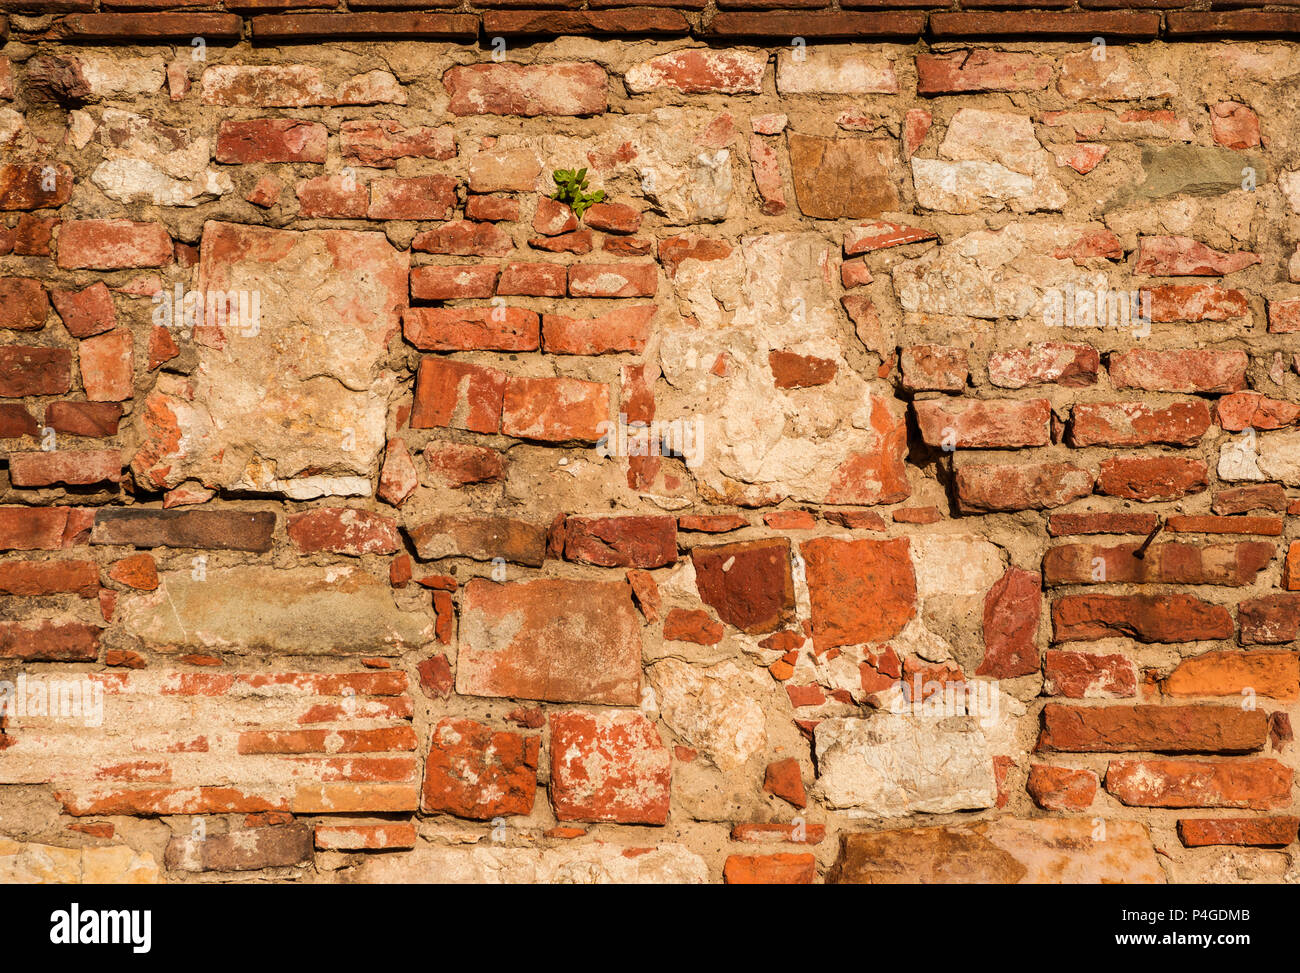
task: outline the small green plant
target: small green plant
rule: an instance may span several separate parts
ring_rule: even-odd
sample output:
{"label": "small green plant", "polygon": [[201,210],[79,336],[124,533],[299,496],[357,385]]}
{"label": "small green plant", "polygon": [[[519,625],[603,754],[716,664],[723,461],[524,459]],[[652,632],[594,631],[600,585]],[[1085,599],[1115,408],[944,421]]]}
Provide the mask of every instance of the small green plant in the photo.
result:
{"label": "small green plant", "polygon": [[557,188],[552,198],[568,205],[572,210],[577,218],[581,219],[585,210],[593,204],[601,202],[606,198],[603,190],[587,193],[587,170],[584,166],[581,170],[561,169],[555,170],[552,175]]}

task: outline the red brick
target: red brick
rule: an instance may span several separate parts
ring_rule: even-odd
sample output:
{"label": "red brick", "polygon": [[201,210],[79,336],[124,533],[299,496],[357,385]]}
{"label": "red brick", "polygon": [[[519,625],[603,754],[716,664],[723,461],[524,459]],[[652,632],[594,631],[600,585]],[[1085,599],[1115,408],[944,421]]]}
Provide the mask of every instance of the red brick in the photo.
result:
{"label": "red brick", "polygon": [[461,555],[485,562],[500,557],[508,561],[536,567],[542,564],[546,556],[547,530],[530,522],[494,515],[479,516],[448,513],[437,513],[428,519],[413,525],[408,520],[407,531],[423,561]]}
{"label": "red brick", "polygon": [[798,808],[804,808],[807,804],[801,769],[797,760],[792,757],[769,763],[765,771],[763,789]]}
{"label": "red brick", "polygon": [[455,156],[456,148],[452,130],[448,127],[403,126],[400,122],[386,119],[363,119],[342,122],[340,126],[340,150],[345,160],[369,167],[384,168],[392,167],[398,159],[417,158],[448,160]]}
{"label": "red brick", "polygon": [[230,509],[170,510],[138,507],[130,508],[106,507],[97,509],[91,541],[95,544],[143,548],[166,547],[218,550],[235,550],[264,553],[270,550],[277,515],[268,511],[254,512]]}
{"label": "red brick", "polygon": [[631,206],[626,204],[602,202],[594,204],[584,212],[583,222],[594,229],[612,233],[625,234],[635,233],[641,226],[641,213]]}
{"label": "red brick", "polygon": [[1158,351],[1138,349],[1111,355],[1108,372],[1116,388],[1138,388],[1150,391],[1197,393],[1225,393],[1239,391],[1245,387],[1245,374],[1249,359],[1245,352],[1200,350]]}
{"label": "red brick", "polygon": [[1173,753],[1215,752],[1244,753],[1263,749],[1268,737],[1268,716],[1260,710],[1244,710],[1236,706],[1190,705],[1077,706],[1049,703],[1042,710],[1042,728],[1037,745],[1037,750],[1069,752],[1115,752],[1142,751]]}
{"label": "red brick", "polygon": [[455,39],[468,42],[476,39],[478,23],[473,16],[454,14],[398,11],[385,12],[280,14],[255,16],[251,20],[252,32],[258,43],[289,42],[308,39],[331,40],[346,38],[371,39]]}
{"label": "red brick", "polygon": [[495,369],[469,363],[425,356],[420,361],[410,422],[412,428],[454,427],[481,433],[495,433],[500,430],[502,405],[507,379],[506,374]]}
{"label": "red brick", "polygon": [[564,296],[566,283],[566,269],[563,265],[546,263],[510,263],[503,268],[497,290],[498,294],[508,296],[559,297]]}
{"label": "red brick", "polygon": [[447,813],[464,818],[488,820],[498,816],[530,814],[534,802],[541,737],[493,730],[483,724],[464,718],[444,718],[434,728],[425,768],[421,807],[425,813]]}
{"label": "red brick", "polygon": [[1294,700],[1300,696],[1300,665],[1294,652],[1229,650],[1209,652],[1183,659],[1162,684],[1163,691],[1170,696],[1224,696],[1239,697],[1247,690],[1259,695],[1282,700]]}
{"label": "red brick", "polygon": [[1232,619],[1227,609],[1187,595],[1089,595],[1064,596],[1053,603],[1054,641],[1093,640],[1119,636],[1147,643],[1172,643],[1231,638],[1233,631]]}
{"label": "red brick", "polygon": [[[28,436],[35,436],[39,434],[41,427],[32,414],[20,403],[0,403],[0,439],[13,439]],[[49,425],[49,415],[51,406],[46,409],[47,423]]]}
{"label": "red brick", "polygon": [[762,856],[729,855],[724,864],[724,883],[729,884],[812,884],[816,877],[816,857],[812,854],[800,854],[787,853]]}
{"label": "red brick", "polygon": [[1134,697],[1137,693],[1137,670],[1133,661],[1123,654],[1096,654],[1055,650],[1048,650],[1044,657],[1044,692],[1049,695],[1057,695],[1077,699]]}
{"label": "red brick", "polygon": [[505,463],[502,454],[493,449],[473,445],[444,442],[436,442],[428,444],[423,453],[424,459],[431,472],[449,486],[456,487],[499,480],[505,475]]}
{"label": "red brick", "polygon": [[111,293],[102,281],[80,290],[62,289],[51,289],[50,296],[56,311],[70,334],[77,338],[85,338],[111,330],[116,326],[115,312]]}
{"label": "red brick", "polygon": [[537,313],[527,309],[492,306],[491,307],[407,308],[402,315],[404,337],[417,348],[427,351],[486,350],[511,351],[533,351],[539,349],[540,321]]}
{"label": "red brick", "polygon": [[1215,494],[1212,509],[1215,514],[1222,516],[1244,513],[1256,510],[1270,510],[1285,512],[1289,501],[1281,484],[1269,484],[1255,484],[1221,490]]}
{"label": "red brick", "polygon": [[916,613],[916,584],[910,556],[910,544],[906,538],[886,540],[844,540],[833,538],[818,538],[801,544],[801,553],[806,562],[806,572],[811,603],[812,638],[819,653],[837,646],[887,640],[897,634]]}
{"label": "red brick", "polygon": [[348,180],[341,176],[323,175],[299,181],[294,188],[299,204],[299,218],[318,218],[359,219],[366,218],[370,195],[368,187],[354,179]]}
{"label": "red brick", "polygon": [[1110,794],[1127,806],[1168,808],[1221,807],[1269,810],[1287,805],[1291,802],[1292,770],[1276,760],[1262,759],[1214,761],[1171,759],[1114,760],[1109,763],[1105,777],[1105,787]]}
{"label": "red brick", "polygon": [[0,563],[0,594],[28,597],[35,597],[62,594],[77,594],[84,598],[97,597],[99,589],[99,568],[94,562],[83,560],[53,560],[47,561],[9,560]]}
{"label": "red brick", "polygon": [[510,252],[514,247],[513,241],[507,233],[495,224],[464,221],[456,221],[416,235],[411,244],[411,249],[418,252],[464,256],[501,256]]}
{"label": "red brick", "polygon": [[58,250],[58,266],[65,269],[81,269],[106,270],[161,267],[171,263],[173,255],[172,241],[161,224],[118,219],[114,220],[76,220],[64,222],[60,232]]}
{"label": "red brick", "polygon": [[[47,164],[20,165],[6,164],[0,166],[0,211],[31,210],[61,207],[70,199],[74,178],[70,168],[62,164],[54,164],[55,176],[53,187],[47,189]],[[32,80],[30,68],[28,75],[29,84]]]}
{"label": "red brick", "polygon": [[1206,545],[1175,543],[1156,544],[1147,548],[1141,558],[1135,555],[1142,545],[1135,543],[1106,546],[1091,544],[1067,544],[1048,549],[1043,560],[1044,575],[1049,585],[1102,583],[1109,584],[1136,584],[1153,583],[1242,586],[1252,584],[1261,570],[1270,563],[1276,552],[1273,544],[1264,542]]}
{"label": "red brick", "polygon": [[94,511],[87,508],[0,506],[0,550],[57,550],[85,542],[94,516]]}
{"label": "red brick", "polygon": [[454,678],[449,661],[445,655],[439,654],[417,663],[417,671],[420,685],[426,696],[445,700],[449,698],[454,688]]}
{"label": "red brick", "polygon": [[513,197],[493,195],[470,195],[466,201],[465,210],[466,217],[472,220],[497,221],[517,221],[520,216],[520,201]]}
{"label": "red brick", "polygon": [[1260,255],[1242,251],[1227,253],[1216,250],[1188,237],[1174,236],[1144,236],[1139,239],[1134,273],[1155,276],[1223,276],[1260,262]]}
{"label": "red brick", "polygon": [[673,608],[664,620],[663,636],[666,641],[683,641],[703,645],[715,645],[722,640],[724,633],[723,626],[712,618],[707,611]]}
{"label": "red brick", "polygon": [[1048,530],[1051,536],[1078,534],[1122,534],[1145,535],[1156,527],[1159,517],[1155,514],[1098,512],[1057,513],[1050,516]]}
{"label": "red brick", "polygon": [[506,382],[501,417],[501,433],[517,438],[553,442],[576,441],[594,442],[600,439],[602,422],[607,424],[611,406],[609,387],[605,384],[569,378],[531,378],[511,377]]}
{"label": "red brick", "polygon": [[1282,644],[1294,641],[1300,633],[1300,593],[1278,593],[1242,601],[1238,607],[1238,622],[1240,626],[1240,640],[1242,644]]}
{"label": "red brick", "polygon": [[1054,72],[1048,59],[1028,53],[976,49],[938,54],[922,53],[916,55],[917,93],[922,96],[999,91],[1034,91],[1046,89]]}
{"label": "red brick", "polygon": [[813,844],[819,844],[825,837],[825,826],[820,824],[804,824],[756,823],[738,823],[732,827],[731,840],[745,842],[783,842]]}
{"label": "red brick", "polygon": [[376,220],[449,220],[457,204],[457,182],[453,177],[437,175],[401,178],[384,176],[370,182],[370,201],[366,216]]}
{"label": "red brick", "polygon": [[400,850],[414,848],[417,842],[417,832],[413,822],[385,822],[381,824],[366,824],[354,823],[335,825],[317,824],[314,829],[315,847],[319,850],[354,851]]}
{"label": "red brick", "polygon": [[1101,464],[1097,490],[1104,494],[1133,500],[1150,501],[1172,500],[1205,490],[1208,485],[1208,469],[1203,460],[1158,455],[1117,457],[1104,460]]}
{"label": "red brick", "polygon": [[1142,402],[1118,402],[1080,403],[1073,406],[1069,435],[1071,446],[1108,446],[1117,447],[1161,444],[1176,445],[1196,445],[1210,428],[1210,410],[1204,401],[1192,400],[1159,407]]}
{"label": "red brick", "polygon": [[1023,35],[1073,37],[1103,36],[1114,41],[1129,39],[1154,39],[1160,31],[1160,16],[1155,13],[1131,11],[970,11],[933,13],[929,19],[929,28],[932,35],[939,38],[964,37],[1002,37]]}
{"label": "red brick", "polygon": [[21,345],[0,346],[0,395],[11,398],[20,398],[24,395],[60,395],[72,389],[72,352],[67,349],[51,349]]}
{"label": "red brick", "polygon": [[1208,284],[1180,284],[1176,285],[1162,285],[1142,290],[1143,295],[1150,294],[1150,316],[1153,323],[1165,323],[1181,321],[1222,321],[1247,315],[1250,311],[1247,296],[1241,291]]}
{"label": "red brick", "polygon": [[17,659],[28,662],[44,661],[53,662],[95,662],[98,656],[100,628],[77,622],[54,622],[43,620],[31,623],[8,621],[0,621],[0,658]]}
{"label": "red brick", "polygon": [[923,439],[929,446],[957,448],[1014,448],[1046,445],[1049,441],[1050,404],[1047,399],[1024,400],[935,400],[914,401],[913,406]]}
{"label": "red brick", "polygon": [[1231,845],[1261,847],[1283,847],[1296,841],[1300,821],[1299,817],[1216,818],[1180,819],[1177,824],[1178,835],[1185,847],[1201,847],[1219,845]]}
{"label": "red brick", "polygon": [[14,487],[43,487],[56,485],[83,486],[119,482],[123,463],[118,449],[80,451],[64,450],[33,452],[13,452],[9,453],[10,481]]}
{"label": "red brick", "polygon": [[635,516],[595,517],[573,516],[566,519],[564,534],[564,559],[606,567],[632,567],[651,569],[672,565],[677,559],[676,520],[672,516],[643,515]]}
{"label": "red brick", "polygon": [[475,578],[463,587],[456,689],[459,694],[566,702],[585,702],[632,706],[640,703],[642,649],[639,616],[632,604],[630,589],[624,582],[550,579],[500,584]]}
{"label": "red brick", "polygon": [[[59,433],[88,437],[109,437],[117,434],[123,407],[114,402],[80,402],[60,401],[49,403],[45,413],[45,424]],[[33,421],[33,433],[37,430]]]}
{"label": "red brick", "polygon": [[542,316],[542,338],[545,351],[556,354],[593,355],[624,352],[640,354],[645,349],[650,333],[650,324],[659,307],[652,304],[617,308],[593,318],[577,318],[547,313]]}
{"label": "red brick", "polygon": [[1091,770],[1035,764],[1030,767],[1026,788],[1036,806],[1044,810],[1055,811],[1069,811],[1086,810],[1094,801],[1099,783],[1097,774]]}
{"label": "red brick", "polygon": [[268,118],[245,120],[226,120],[221,122],[216,147],[216,161],[220,163],[325,163],[328,135],[325,126],[319,123],[287,118]]}
{"label": "red brick", "polygon": [[1300,332],[1300,299],[1272,300],[1267,302],[1268,331],[1272,333],[1289,333]]}
{"label": "red brick", "polygon": [[464,265],[444,266],[425,265],[410,268],[410,294],[412,299],[441,301],[459,299],[487,298],[493,295],[500,269],[493,265]]}
{"label": "red brick", "polygon": [[765,540],[723,545],[695,547],[690,551],[701,601],[715,609],[722,621],[750,634],[763,634],[777,630],[791,617],[794,607],[794,592],[790,564],[790,542],[782,537]]}
{"label": "red brick", "polygon": [[187,41],[198,35],[210,41],[239,41],[242,25],[239,16],[217,13],[151,13],[77,13],[64,18],[59,25],[59,35],[78,41],[114,41],[141,40],[155,43],[165,39]]}
{"label": "red brick", "polygon": [[1099,367],[1099,354],[1092,346],[1055,342],[1046,342],[1021,349],[993,353],[989,358],[988,369],[991,384],[1004,388],[1019,388],[1054,383],[1069,387],[1082,387],[1096,383]]}
{"label": "red brick", "polygon": [[708,533],[724,533],[747,527],[749,522],[743,516],[722,514],[716,515],[701,515],[683,514],[678,517],[678,528],[682,531],[694,531]]}
{"label": "red brick", "polygon": [[583,116],[603,113],[607,107],[607,79],[604,69],[597,64],[559,62],[531,65],[502,62],[453,67],[443,75],[443,84],[451,98],[447,109],[454,115],[460,115]]}
{"label": "red brick", "polygon": [[118,402],[133,397],[133,378],[134,368],[133,337],[130,331],[123,329],[84,339],[79,346],[79,362],[83,384],[88,400]]}
{"label": "red brick", "polygon": [[726,11],[717,13],[703,31],[703,36],[714,38],[772,37],[790,39],[796,37],[825,40],[842,39],[860,42],[867,39],[895,38],[910,42],[918,39],[925,29],[926,19],[923,14],[896,11],[860,13],[843,12]]}
{"label": "red brick", "polygon": [[961,391],[965,388],[969,370],[966,353],[963,349],[936,345],[919,345],[902,349],[901,364],[903,376],[903,388],[916,391],[934,390]]}
{"label": "red brick", "polygon": [[15,277],[0,277],[0,327],[15,331],[33,331],[43,328],[50,309],[50,302],[40,281],[33,278]]}
{"label": "red brick", "polygon": [[1095,478],[1090,471],[1070,463],[1015,464],[971,464],[960,467],[955,474],[959,506],[964,511],[1013,511],[1057,507],[1092,494]]}
{"label": "red brick", "polygon": [[403,440],[395,438],[387,440],[384,458],[376,491],[378,499],[399,507],[412,494],[419,484],[418,474],[408,448]]}
{"label": "red brick", "polygon": [[1166,20],[1166,34],[1172,37],[1208,37],[1220,39],[1233,35],[1272,34],[1291,35],[1300,30],[1300,17],[1293,11],[1236,10],[1232,11],[1173,11],[1168,14]]}
{"label": "red brick", "polygon": [[838,367],[833,360],[803,355],[787,351],[773,350],[769,352],[768,362],[774,378],[775,387],[783,389],[814,387],[827,384],[833,380]]}
{"label": "red brick", "polygon": [[556,820],[661,825],[668,821],[672,758],[653,723],[637,711],[606,711],[595,713],[571,711],[551,713],[551,767],[550,794]]}
{"label": "red brick", "polygon": [[578,221],[572,209],[566,204],[549,197],[542,197],[538,199],[532,224],[534,230],[544,235],[554,236],[570,232],[577,229]]}
{"label": "red brick", "polygon": [[109,571],[109,579],[138,590],[151,591],[159,587],[159,579],[156,563],[152,555],[146,552],[142,552],[117,561]]}
{"label": "red brick", "polygon": [[1259,430],[1273,430],[1293,425],[1300,420],[1300,405],[1267,397],[1255,392],[1237,392],[1219,399],[1215,402],[1216,420],[1222,428],[1232,431],[1240,431],[1250,427]]}
{"label": "red brick", "polygon": [[615,264],[586,264],[574,265],[569,268],[568,281],[569,294],[574,297],[653,297],[657,289],[657,266],[652,263],[619,263]]}
{"label": "red brick", "polygon": [[985,647],[984,658],[975,674],[999,679],[1010,678],[1036,673],[1040,667],[1037,633],[1042,611],[1041,579],[1038,574],[1011,566],[985,596],[983,611],[983,636]]}
{"label": "red brick", "polygon": [[1283,533],[1284,523],[1283,518],[1262,516],[1248,517],[1170,515],[1164,527],[1173,532],[1194,533],[1257,534],[1269,536],[1279,536]]}
{"label": "red brick", "polygon": [[327,552],[352,556],[361,556],[367,554],[393,554],[403,546],[395,520],[366,510],[347,507],[321,507],[287,517],[287,534],[296,547],[304,553]]}

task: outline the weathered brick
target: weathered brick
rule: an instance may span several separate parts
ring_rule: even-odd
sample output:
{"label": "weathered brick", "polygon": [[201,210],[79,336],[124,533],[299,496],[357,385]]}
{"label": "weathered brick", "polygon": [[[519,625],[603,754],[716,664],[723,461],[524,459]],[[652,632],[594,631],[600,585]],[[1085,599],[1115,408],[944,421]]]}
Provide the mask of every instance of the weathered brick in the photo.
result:
{"label": "weathered brick", "polygon": [[64,223],[60,232],[58,250],[58,265],[65,269],[80,269],[107,270],[162,267],[171,262],[173,255],[172,241],[162,224],[118,220],[73,220]]}
{"label": "weathered brick", "polygon": [[346,507],[321,507],[306,512],[289,515],[287,522],[287,535],[296,547],[304,553],[328,552],[353,556],[394,553],[402,546],[396,523],[390,518],[361,509]]}
{"label": "weathered brick", "polygon": [[1155,351],[1136,349],[1111,355],[1108,370],[1116,388],[1136,388],[1152,391],[1195,393],[1226,393],[1240,391],[1245,387],[1245,373],[1249,360],[1246,352],[1201,350]]}
{"label": "weathered brick", "polygon": [[696,584],[702,601],[716,610],[722,621],[750,634],[761,634],[777,630],[791,615],[794,608],[794,590],[790,567],[790,546],[786,539],[772,539],[736,544],[694,547],[691,552]]}
{"label": "weathered brick", "polygon": [[483,307],[457,307],[445,308],[408,308],[403,313],[403,333],[408,342],[425,351],[491,350],[504,351],[535,351],[540,343],[540,320],[536,311],[501,306]]}
{"label": "weathered brick", "polygon": [[1300,696],[1300,667],[1295,653],[1267,651],[1212,651],[1184,659],[1162,683],[1163,691],[1172,696],[1239,696],[1247,692],[1282,700],[1293,700]]}
{"label": "weathered brick", "polygon": [[916,55],[917,93],[922,96],[998,91],[1033,91],[1045,89],[1051,81],[1053,70],[1049,60],[1027,52],[1007,52],[984,49],[976,49],[940,54],[922,53]]}
{"label": "weathered brick", "polygon": [[456,689],[466,695],[630,705],[640,703],[641,653],[640,623],[627,585],[621,582],[599,582],[550,579],[498,585],[476,578],[466,585],[462,594]]}
{"label": "weathered brick", "polygon": [[50,297],[56,311],[70,334],[77,338],[85,338],[111,330],[117,325],[111,292],[103,282],[96,282],[88,287],[78,290],[55,288],[50,291]]}
{"label": "weathered brick", "polygon": [[82,560],[52,560],[48,561],[10,560],[0,564],[0,594],[33,597],[61,594],[76,594],[88,598],[97,596],[99,589],[99,577],[98,566],[93,562]]}
{"label": "weathered brick", "polygon": [[58,395],[70,391],[72,354],[69,349],[11,345],[0,348],[0,397],[22,397],[32,395]]}
{"label": "weathered brick", "polygon": [[1069,387],[1081,387],[1096,383],[1100,361],[1098,352],[1090,346],[1057,342],[1047,342],[1026,348],[994,353],[989,357],[988,370],[991,384],[1004,388],[1019,388],[1054,383]]}
{"label": "weathered brick", "polygon": [[1240,628],[1240,640],[1242,644],[1282,644],[1294,641],[1300,633],[1300,593],[1289,592],[1262,596],[1240,602],[1238,608],[1238,621]]}
{"label": "weathered brick", "polygon": [[40,281],[34,278],[16,277],[0,277],[0,327],[16,331],[34,331],[43,328],[50,309],[50,302]]}
{"label": "weathered brick", "polygon": [[185,834],[171,838],[166,849],[165,862],[168,868],[188,872],[226,872],[249,871],[306,864],[311,860],[313,843],[312,829],[304,824],[291,824],[281,826],[249,829],[219,834],[206,834],[200,839]]}
{"label": "weathered brick", "polygon": [[94,662],[98,657],[100,628],[82,623],[41,621],[31,623],[0,620],[0,658],[17,659],[28,662]]}
{"label": "weathered brick", "polygon": [[1177,824],[1178,834],[1184,846],[1191,848],[1218,845],[1233,845],[1259,847],[1283,847],[1296,841],[1300,818],[1288,816],[1280,817],[1224,818],[1206,818],[1180,819]]}
{"label": "weathered brick", "polygon": [[636,305],[629,307],[621,307],[592,318],[578,318],[548,313],[543,315],[541,324],[543,348],[549,353],[558,354],[592,355],[627,352],[639,354],[644,351],[650,335],[650,324],[658,309],[656,305]]}
{"label": "weathered brick", "polygon": [[499,731],[472,720],[460,718],[444,718],[432,730],[430,749],[426,761],[421,806],[425,813],[447,813],[466,818],[488,820],[498,816],[530,814],[534,802],[540,749],[540,737]]}
{"label": "weathered brick", "polygon": [[1108,765],[1105,776],[1105,787],[1110,794],[1127,806],[1164,808],[1225,807],[1261,810],[1270,810],[1289,804],[1292,784],[1292,770],[1274,759],[1212,761],[1172,759],[1112,760]]}
{"label": "weathered brick", "polygon": [[400,158],[425,158],[443,161],[453,158],[457,152],[451,127],[405,126],[397,121],[385,119],[363,119],[342,122],[339,130],[340,150],[345,160],[372,167],[391,168]]}
{"label": "weathered brick", "polygon": [[607,567],[634,567],[648,569],[663,567],[674,563],[677,557],[676,518],[669,516],[644,515],[640,516],[599,517],[571,516],[564,523],[564,559]]}
{"label": "weathered brick", "polygon": [[427,356],[421,359],[417,373],[413,408],[410,421],[412,428],[453,427],[481,433],[494,433],[500,431],[502,406],[507,380],[506,374],[496,369],[470,363]]}
{"label": "weathered brick", "polygon": [[59,450],[44,452],[10,452],[9,457],[10,482],[16,487],[41,487],[57,485],[82,486],[118,483],[123,465],[120,451],[116,449],[103,450]]}
{"label": "weathered brick", "polygon": [[1196,400],[1174,403],[1161,407],[1142,402],[1077,403],[1073,406],[1069,434],[1071,444],[1075,446],[1104,446],[1119,447],[1164,444],[1171,445],[1196,445],[1210,428],[1210,411],[1206,403]]}
{"label": "weathered brick", "polygon": [[133,384],[134,362],[133,337],[130,331],[121,329],[81,340],[79,347],[79,363],[83,384],[88,400],[117,402],[131,398],[134,391]]}
{"label": "weathered brick", "polygon": [[1012,566],[985,596],[983,615],[983,634],[985,654],[976,674],[1001,679],[1036,673],[1040,667],[1037,634],[1042,611],[1041,576]]}
{"label": "weathered brick", "polygon": [[1109,546],[1093,544],[1067,544],[1049,548],[1043,559],[1044,576],[1049,585],[1104,584],[1141,584],[1152,583],[1242,586],[1252,584],[1261,570],[1272,561],[1276,551],[1270,542],[1201,545],[1170,542],[1155,544],[1146,548],[1141,558],[1136,555],[1142,544],[1132,543]]}
{"label": "weathered brick", "polygon": [[602,424],[608,422],[611,406],[609,385],[570,378],[532,378],[510,377],[505,382],[500,429],[503,434],[518,438],[552,442],[575,441],[596,442],[600,437]]}
{"label": "weathered brick", "polygon": [[888,540],[843,540],[832,538],[819,538],[801,544],[801,553],[805,560],[812,614],[812,637],[819,652],[842,645],[883,641],[895,636],[916,613],[917,589],[908,540],[904,538]]}
{"label": "weathered brick", "polygon": [[376,178],[370,182],[370,200],[366,214],[371,220],[445,220],[450,218],[457,204],[457,181],[450,176],[431,175],[402,178],[390,177]]}
{"label": "weathered brick", "polygon": [[1121,654],[1097,654],[1056,650],[1049,650],[1043,655],[1044,693],[1078,699],[1093,698],[1123,698],[1136,696],[1138,676],[1136,665],[1128,656]]}
{"label": "weathered brick", "polygon": [[571,712],[551,713],[551,761],[550,796],[557,820],[663,825],[668,818],[671,776],[671,756],[653,723],[636,711],[609,711],[597,713]]}
{"label": "weathered brick", "polygon": [[1127,637],[1149,643],[1172,643],[1231,638],[1233,631],[1232,617],[1227,609],[1187,595],[1066,595],[1055,600],[1052,607],[1054,641],[1093,640],[1117,636]]}
{"label": "weathered brick", "polygon": [[[105,437],[117,435],[123,408],[116,402],[82,402],[60,401],[49,403],[45,413],[45,424],[59,433],[88,437]],[[36,433],[36,428],[33,420],[31,433]]]}
{"label": "weathered brick", "polygon": [[626,73],[624,79],[629,91],[639,94],[667,89],[686,94],[759,94],[767,63],[766,53],[741,50],[685,49],[656,56],[633,66]]}
{"label": "weathered brick", "polygon": [[1203,460],[1168,456],[1130,456],[1110,458],[1102,461],[1097,483],[1099,492],[1112,496],[1141,501],[1167,501],[1204,491],[1208,485],[1208,469]]}
{"label": "weathered brick", "polygon": [[923,438],[927,445],[952,449],[977,448],[1015,448],[1046,445],[1049,440],[1050,403],[1046,399],[1028,400],[932,400],[914,401],[913,406]]}
{"label": "weathered brick", "polygon": [[452,114],[461,116],[481,114],[535,116],[585,116],[603,113],[607,107],[607,77],[603,68],[595,63],[557,63],[530,65],[508,63],[492,63],[453,67],[442,76],[450,98],[448,109]]}
{"label": "weathered brick", "polygon": [[218,162],[236,164],[259,163],[325,163],[328,135],[326,128],[320,123],[295,119],[269,118],[243,121],[229,120],[222,121],[218,134],[215,158]]}
{"label": "weathered brick", "polygon": [[955,471],[958,501],[963,511],[996,512],[1058,507],[1092,494],[1095,477],[1090,471],[1070,463],[1044,463],[1040,464],[966,464]]}
{"label": "weathered brick", "polygon": [[103,508],[96,513],[91,543],[117,546],[190,548],[216,550],[236,550],[263,553],[270,551],[276,516],[273,512],[250,512],[234,510],[176,510]]}
{"label": "weathered brick", "polygon": [[1173,753],[1245,753],[1262,749],[1268,738],[1268,718],[1265,712],[1232,706],[1186,705],[1089,706],[1083,707],[1049,703],[1042,710],[1042,727],[1037,746],[1039,750],[1069,752],[1113,752],[1142,751]]}
{"label": "weathered brick", "polygon": [[1098,774],[1090,770],[1035,764],[1030,767],[1026,788],[1036,805],[1043,810],[1056,811],[1071,811],[1086,810],[1093,803],[1099,784]]}
{"label": "weathered brick", "polygon": [[423,454],[426,465],[438,478],[449,486],[456,487],[499,480],[505,475],[505,463],[502,454],[490,448],[466,444],[438,442],[429,444],[424,450]]}
{"label": "weathered brick", "polygon": [[780,854],[757,856],[731,855],[725,860],[723,875],[725,884],[812,884],[816,877],[816,857],[811,854],[784,853]]}
{"label": "weathered brick", "polygon": [[406,529],[421,559],[428,560],[460,556],[488,562],[499,557],[509,562],[539,567],[546,557],[547,534],[544,528],[525,521],[498,516],[483,516],[448,514],[437,514]]}

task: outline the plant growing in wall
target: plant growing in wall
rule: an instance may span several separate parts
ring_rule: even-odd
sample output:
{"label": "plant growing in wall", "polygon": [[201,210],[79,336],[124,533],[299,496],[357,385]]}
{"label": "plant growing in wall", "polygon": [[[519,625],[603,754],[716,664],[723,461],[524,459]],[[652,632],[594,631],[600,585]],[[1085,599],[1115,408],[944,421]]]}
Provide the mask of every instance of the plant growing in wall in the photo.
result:
{"label": "plant growing in wall", "polygon": [[586,192],[588,184],[586,167],[579,170],[563,169],[554,170],[552,176],[557,188],[552,198],[568,205],[572,210],[577,218],[581,219],[585,210],[593,204],[602,202],[606,196],[603,190],[597,190],[591,193]]}

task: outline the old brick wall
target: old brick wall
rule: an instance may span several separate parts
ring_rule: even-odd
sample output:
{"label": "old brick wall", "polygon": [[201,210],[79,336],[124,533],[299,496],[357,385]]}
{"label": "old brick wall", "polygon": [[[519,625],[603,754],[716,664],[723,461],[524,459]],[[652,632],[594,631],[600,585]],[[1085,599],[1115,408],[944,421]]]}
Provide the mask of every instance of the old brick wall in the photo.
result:
{"label": "old brick wall", "polygon": [[[0,878],[10,881],[1284,881],[1299,877],[1291,715],[1300,697],[1300,343],[1300,60],[1294,11],[967,8],[769,11],[767,2],[523,9],[293,11],[311,0],[215,4],[10,0],[0,68],[0,684]],[[553,200],[553,169],[584,167],[607,199],[580,214]]]}

